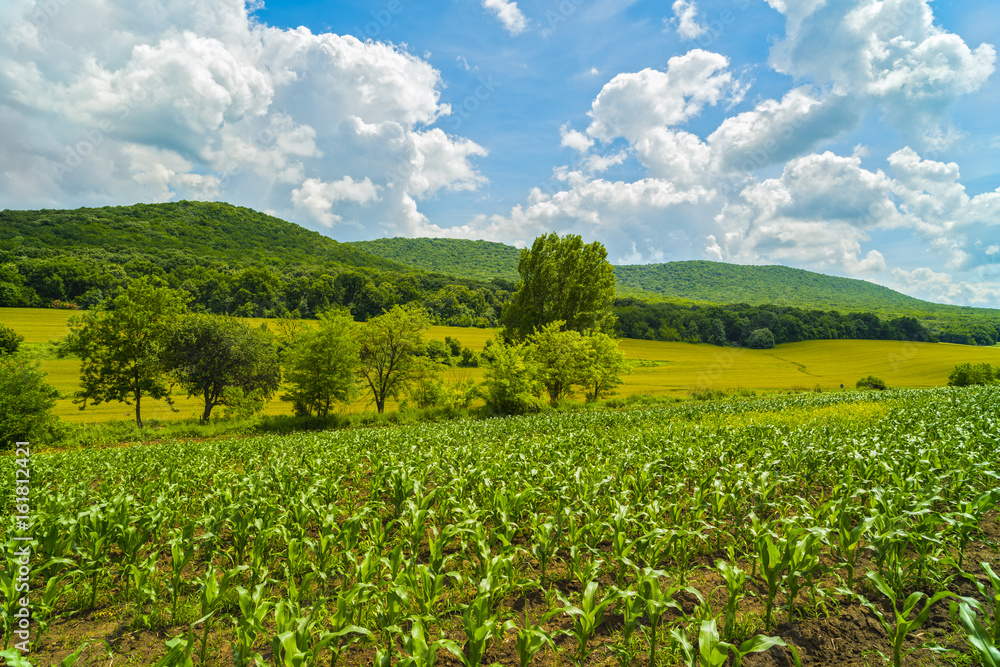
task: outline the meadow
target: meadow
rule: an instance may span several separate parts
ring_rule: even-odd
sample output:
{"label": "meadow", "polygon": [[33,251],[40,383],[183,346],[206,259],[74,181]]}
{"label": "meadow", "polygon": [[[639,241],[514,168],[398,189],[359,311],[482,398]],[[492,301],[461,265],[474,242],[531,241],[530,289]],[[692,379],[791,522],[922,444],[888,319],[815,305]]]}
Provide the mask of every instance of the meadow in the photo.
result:
{"label": "meadow", "polygon": [[[368,665],[412,667],[499,665],[703,665],[880,664],[978,665],[973,646],[997,641],[1000,451],[1000,388],[983,388],[811,393],[514,418],[143,445],[0,457],[0,482],[6,490],[30,484],[30,507],[17,507],[11,493],[0,496],[2,515],[26,514],[37,542],[28,562],[32,617],[30,665]],[[11,644],[19,563],[10,555],[0,566],[5,647]]]}
{"label": "meadow", "polygon": [[[735,390],[744,389],[766,392],[813,390],[817,388],[826,391],[853,388],[858,379],[871,373],[883,379],[892,387],[911,388],[943,386],[955,365],[964,362],[1000,364],[1000,346],[980,347],[942,343],[849,340],[811,341],[781,345],[767,351],[680,343],[620,339],[620,349],[637,365],[619,390],[620,397],[638,394],[684,397],[697,389]],[[72,423],[133,419],[130,407],[123,404],[105,404],[80,410],[70,398],[79,383],[79,360],[54,358],[44,352],[44,344],[66,335],[72,311],[48,309],[24,309],[0,308],[0,320],[25,337],[26,344],[42,353],[41,363],[50,383],[63,393],[54,412]],[[200,414],[198,401],[175,394],[175,413],[165,402],[147,401],[143,409],[145,418],[163,420],[195,417]],[[478,352],[496,330],[433,326],[425,336],[442,340],[449,335]],[[467,379],[482,380],[483,368],[450,368],[442,374],[447,383],[456,383]],[[340,408],[346,414],[373,410],[371,402],[362,395],[351,405]],[[290,405],[275,398],[265,406],[265,415],[290,414]],[[250,323],[274,325],[274,320],[250,319]],[[391,403],[387,409],[396,409],[399,404]]]}

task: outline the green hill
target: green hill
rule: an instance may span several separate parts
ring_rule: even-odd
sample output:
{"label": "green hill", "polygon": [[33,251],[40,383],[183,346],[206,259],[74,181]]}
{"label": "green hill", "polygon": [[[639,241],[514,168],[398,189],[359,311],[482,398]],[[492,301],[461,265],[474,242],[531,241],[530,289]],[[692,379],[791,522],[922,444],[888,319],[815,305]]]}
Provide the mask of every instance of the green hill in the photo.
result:
{"label": "green hill", "polygon": [[98,248],[111,252],[123,250],[158,255],[180,252],[196,256],[238,262],[317,264],[330,263],[401,271],[403,266],[382,257],[370,254],[294,224],[250,209],[222,203],[181,201],[176,203],[152,204],[67,210],[0,211],[0,242],[6,249],[39,248],[64,250]]}
{"label": "green hill", "polygon": [[[619,296],[718,304],[728,303],[771,304],[821,310],[862,311],[893,315],[909,314],[932,315],[964,319],[969,316],[1000,318],[1000,310],[946,305],[923,301],[867,281],[832,276],[785,266],[740,265],[698,260],[657,264],[615,266]],[[393,238],[345,244],[405,265],[452,275],[488,280],[496,277],[516,281],[519,249],[499,243],[456,239]]]}
{"label": "green hill", "polygon": [[429,238],[403,238],[397,237],[355,242],[345,244],[372,254],[409,266],[428,271],[489,281],[495,278],[518,281],[517,267],[521,250],[505,244],[480,240]]}

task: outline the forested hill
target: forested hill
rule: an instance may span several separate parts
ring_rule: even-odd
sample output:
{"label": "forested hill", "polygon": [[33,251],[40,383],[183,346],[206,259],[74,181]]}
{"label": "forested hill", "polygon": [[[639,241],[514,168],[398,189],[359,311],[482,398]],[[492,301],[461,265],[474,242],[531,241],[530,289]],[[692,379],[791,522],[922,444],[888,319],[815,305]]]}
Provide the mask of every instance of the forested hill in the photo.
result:
{"label": "forested hill", "polygon": [[[952,306],[923,301],[867,281],[837,277],[789,267],[741,265],[695,260],[657,264],[615,266],[618,295],[715,304],[744,303],[755,305],[770,304],[810,309],[889,314],[958,316],[969,315],[1000,318],[1000,310]],[[514,281],[518,280],[517,267],[520,250],[500,243],[456,239],[392,238],[346,244],[402,264],[452,275],[487,280],[497,277]]]}
{"label": "forested hill", "polygon": [[430,238],[407,238],[395,237],[348,243],[344,244],[375,255],[409,266],[425,270],[488,281],[497,278],[516,282],[519,277],[517,268],[521,250],[502,243],[477,240]]}
{"label": "forested hill", "polygon": [[232,262],[270,264],[278,262],[315,265],[327,263],[392,270],[404,270],[402,266],[380,256],[370,254],[294,224],[250,209],[222,203],[181,201],[176,203],[152,204],[67,210],[0,211],[0,240],[9,248],[19,246],[65,250],[99,248],[109,251],[126,250],[158,255],[180,252],[203,258],[215,258]]}
{"label": "forested hill", "polygon": [[776,265],[740,265],[709,261],[693,260],[659,264],[615,266],[616,277],[623,292],[653,293],[668,299],[716,303],[779,304],[813,309],[883,312],[926,312],[937,309],[958,310],[958,307],[942,305],[920,300],[867,281],[831,276],[800,269]]}

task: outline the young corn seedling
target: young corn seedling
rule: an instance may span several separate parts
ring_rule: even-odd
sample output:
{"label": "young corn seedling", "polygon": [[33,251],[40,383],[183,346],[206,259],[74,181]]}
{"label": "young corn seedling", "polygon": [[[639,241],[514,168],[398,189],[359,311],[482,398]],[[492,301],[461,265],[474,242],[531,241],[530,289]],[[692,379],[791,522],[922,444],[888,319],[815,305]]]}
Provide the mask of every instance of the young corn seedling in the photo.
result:
{"label": "young corn seedling", "polygon": [[534,657],[541,649],[547,645],[551,648],[555,648],[551,635],[540,626],[529,624],[528,626],[518,631],[515,647],[519,658],[520,667],[528,667]]}
{"label": "young corn seedling", "polygon": [[175,534],[174,538],[170,541],[171,555],[171,572],[169,582],[172,599],[171,614],[172,624],[177,625],[177,613],[183,581],[183,572],[194,556],[197,548],[193,540],[194,524],[187,524],[179,534]]}
{"label": "young corn seedling", "polygon": [[[422,619],[416,618],[413,622],[410,634],[403,639],[403,649],[409,655],[395,663],[394,667],[435,667],[438,649],[445,648],[465,664],[465,657],[456,643],[450,640],[442,639],[428,644],[426,631]],[[376,665],[388,667],[389,662],[387,654],[376,654]],[[385,662],[380,663],[380,659]]]}
{"label": "young corn seedling", "polygon": [[851,518],[849,512],[840,511],[837,521],[837,527],[825,533],[826,540],[843,563],[847,573],[846,587],[849,591],[853,590],[857,559],[862,540],[867,532],[875,522],[875,518],[871,517],[864,518],[855,524]]}
{"label": "young corn seedling", "polygon": [[179,635],[166,642],[167,651],[166,655],[153,665],[153,667],[193,667],[194,663],[191,657],[196,639],[195,638],[193,629],[189,629],[187,635]]}
{"label": "young corn seedling", "polygon": [[764,579],[767,587],[765,602],[765,631],[770,630],[772,626],[772,616],[774,604],[778,593],[781,581],[781,574],[787,564],[787,550],[779,549],[772,540],[770,535],[765,534],[758,539],[757,546],[757,552],[761,575]]}
{"label": "young corn seedling", "polygon": [[715,619],[705,619],[700,622],[696,649],[688,640],[685,632],[679,628],[674,628],[671,632],[671,636],[683,654],[685,667],[722,667],[728,659],[731,652],[733,655],[733,667],[740,667],[746,655],[765,651],[776,645],[783,646],[787,645],[780,638],[757,635],[745,641],[738,646],[723,641],[718,632]]}
{"label": "young corn seedling", "polygon": [[219,609],[228,590],[232,579],[247,567],[239,566],[223,573],[220,579],[217,575],[217,571],[210,563],[200,583],[201,589],[200,595],[201,617],[191,625],[204,624],[201,642],[201,651],[199,655],[201,663],[205,663],[207,648],[207,641],[212,618]]}
{"label": "young corn seedling", "polygon": [[232,616],[237,641],[232,644],[235,667],[248,667],[253,660],[258,664],[263,664],[263,659],[259,653],[253,653],[253,647],[258,637],[264,633],[264,620],[271,608],[271,603],[265,599],[264,592],[267,584],[261,583],[254,588],[252,593],[241,587],[237,589],[240,614]]}
{"label": "young corn seedling", "polygon": [[366,603],[371,596],[372,591],[370,586],[366,584],[356,584],[350,589],[338,595],[336,611],[330,615],[329,620],[332,625],[332,630],[321,635],[320,642],[322,647],[329,646],[332,655],[330,667],[336,667],[337,662],[344,649],[362,638],[371,636],[371,632],[367,629],[353,624],[353,619],[360,616],[361,607]]}
{"label": "young corn seedling", "polygon": [[[902,649],[907,634],[923,626],[929,616],[931,607],[939,601],[954,594],[948,591],[941,591],[925,601],[922,609],[911,619],[911,616],[922,599],[927,598],[924,593],[917,591],[908,596],[900,609],[896,593],[878,572],[870,572],[865,575],[880,592],[888,598],[892,606],[894,618],[890,619],[877,607],[862,596],[858,596],[859,602],[874,613],[888,634],[893,648],[892,667],[900,667],[903,653]],[[883,655],[883,659],[889,660]]]}
{"label": "young corn seedling", "polygon": [[787,588],[788,598],[787,604],[788,622],[792,623],[796,599],[804,578],[809,586],[811,596],[813,592],[811,584],[814,577],[814,571],[819,565],[819,556],[821,544],[814,533],[800,528],[791,529],[786,539],[786,550],[787,570],[784,577],[784,582]]}
{"label": "young corn seedling", "polygon": [[550,617],[555,613],[562,613],[570,615],[574,622],[572,629],[565,632],[575,638],[577,642],[577,652],[574,660],[578,666],[582,666],[590,655],[589,642],[598,626],[602,624],[606,610],[619,599],[620,593],[614,588],[599,601],[597,597],[598,587],[598,581],[591,581],[586,584],[579,606],[574,605],[557,591],[556,595],[564,606],[549,613],[546,617]]}
{"label": "young corn seedling", "polygon": [[994,645],[1000,645],[1000,577],[995,573],[988,562],[981,562],[981,566],[986,573],[990,586],[989,590],[981,581],[973,580],[978,592],[987,600],[987,604],[982,606],[991,639]]}
{"label": "young corn seedling", "polygon": [[676,589],[664,591],[661,585],[661,578],[667,575],[662,571],[646,568],[636,585],[636,596],[642,603],[649,622],[648,627],[642,625],[641,630],[645,634],[649,647],[649,667],[654,667],[658,641],[658,628],[663,615],[670,608],[680,610],[680,606],[671,598]]}
{"label": "young corn seedling", "polygon": [[494,638],[515,627],[512,621],[500,623],[500,613],[491,613],[492,609],[488,595],[481,595],[465,608],[462,615],[463,626],[467,640],[461,652],[456,655],[465,667],[476,667],[480,666],[490,643]]}
{"label": "young corn seedling", "polygon": [[645,614],[645,602],[632,591],[624,591],[618,590],[619,598],[616,608],[622,615],[623,622],[618,641],[608,646],[616,658],[620,667],[628,667],[636,660],[637,652],[633,638],[639,622]]}
{"label": "young corn seedling", "polygon": [[966,633],[966,639],[973,648],[983,667],[1000,667],[1000,650],[995,639],[991,635],[988,629],[984,627],[978,622],[974,609],[969,603],[963,602],[957,606],[957,611],[953,604],[952,613],[953,617],[957,615],[959,621]]}
{"label": "young corn seedling", "polygon": [[747,574],[737,566],[719,558],[716,562],[716,567],[724,579],[727,592],[727,600],[724,612],[723,631],[726,639],[732,638],[735,629],[736,613],[739,602],[744,596],[744,588]]}
{"label": "young corn seedling", "polygon": [[551,522],[537,523],[533,526],[531,545],[531,552],[538,561],[540,572],[540,587],[546,590],[548,585],[547,576],[548,567],[558,551],[560,543],[560,526]]}

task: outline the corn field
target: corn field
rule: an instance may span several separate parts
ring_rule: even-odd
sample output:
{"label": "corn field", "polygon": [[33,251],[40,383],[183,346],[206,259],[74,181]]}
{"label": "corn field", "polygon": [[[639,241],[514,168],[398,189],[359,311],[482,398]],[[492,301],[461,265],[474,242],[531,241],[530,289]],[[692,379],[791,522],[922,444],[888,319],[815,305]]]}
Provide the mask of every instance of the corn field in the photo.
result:
{"label": "corn field", "polygon": [[[803,629],[852,614],[881,629],[866,660],[896,664],[962,657],[970,664],[998,665],[997,503],[1000,499],[1000,390],[994,388],[808,394],[635,409],[195,442],[177,442],[31,456],[31,654],[15,655],[18,567],[10,537],[1,577],[4,652],[9,664],[116,664],[309,666],[314,665],[635,665],[846,664],[863,648],[846,642],[841,649],[803,640]],[[15,488],[16,457],[0,457],[3,489]],[[6,492],[0,502],[4,516],[16,515],[16,497]],[[141,640],[144,656],[120,643],[123,635]]]}

